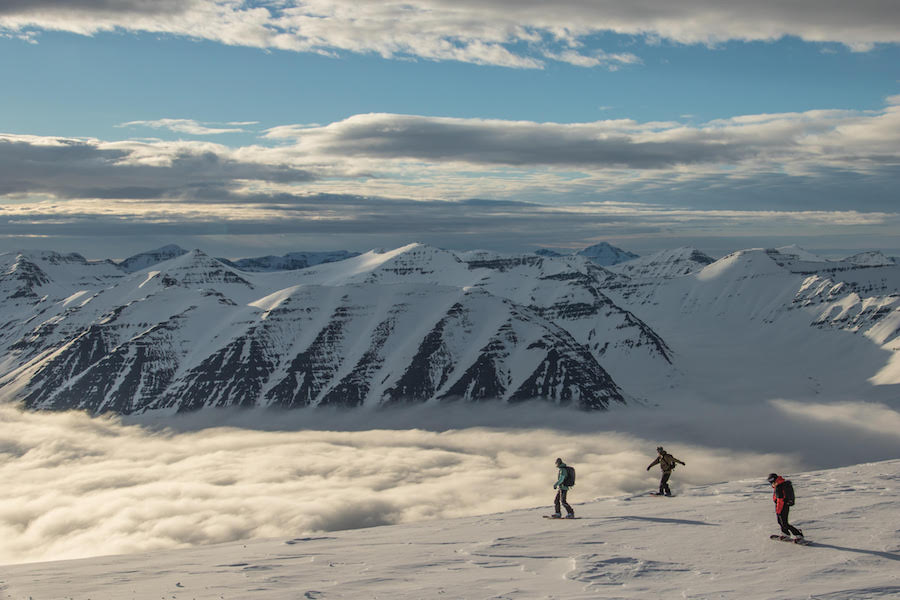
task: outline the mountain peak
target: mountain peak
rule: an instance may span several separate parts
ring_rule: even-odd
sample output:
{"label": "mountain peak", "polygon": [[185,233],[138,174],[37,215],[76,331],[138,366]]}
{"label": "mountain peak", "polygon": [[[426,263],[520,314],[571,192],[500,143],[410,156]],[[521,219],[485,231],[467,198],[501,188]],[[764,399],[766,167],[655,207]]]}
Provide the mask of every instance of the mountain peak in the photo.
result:
{"label": "mountain peak", "polygon": [[634,278],[672,278],[695,272],[714,262],[713,258],[693,247],[682,247],[674,249],[661,251],[645,257],[641,257],[612,266],[612,271]]}
{"label": "mountain peak", "polygon": [[779,253],[785,256],[794,258],[801,261],[810,262],[827,262],[827,259],[806,250],[795,244],[781,247],[774,249]]}
{"label": "mountain peak", "polygon": [[846,258],[845,261],[859,266],[892,266],[897,264],[896,260],[883,254],[881,251],[869,251],[856,254]]}
{"label": "mountain peak", "polygon": [[587,247],[577,252],[576,255],[585,257],[589,259],[593,262],[602,266],[610,266],[640,257],[639,255],[611,245],[605,241],[600,243]]}
{"label": "mountain peak", "polygon": [[259,257],[237,259],[233,260],[218,258],[220,262],[243,271],[256,272],[290,271],[303,269],[325,263],[337,262],[358,256],[360,253],[344,250],[334,251],[305,251],[291,252],[281,256],[270,255]]}
{"label": "mountain peak", "polygon": [[134,255],[123,260],[118,263],[119,268],[129,273],[139,271],[164,261],[186,254],[188,251],[175,244],[170,244],[159,248]]}

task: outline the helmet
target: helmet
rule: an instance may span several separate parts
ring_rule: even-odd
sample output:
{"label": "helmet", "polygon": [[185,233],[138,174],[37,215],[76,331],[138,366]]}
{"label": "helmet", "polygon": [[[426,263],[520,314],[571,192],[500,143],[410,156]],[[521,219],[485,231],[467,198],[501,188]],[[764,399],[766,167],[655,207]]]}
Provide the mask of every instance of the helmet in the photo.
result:
{"label": "helmet", "polygon": [[664,452],[664,448],[661,446],[660,446],[656,449],[658,453],[660,453]]}
{"label": "helmet", "polygon": [[563,460],[560,458],[556,458],[555,464],[558,466],[559,465],[563,464]]}
{"label": "helmet", "polygon": [[775,482],[778,477],[779,476],[775,473],[770,473],[767,478],[767,481],[771,484]]}

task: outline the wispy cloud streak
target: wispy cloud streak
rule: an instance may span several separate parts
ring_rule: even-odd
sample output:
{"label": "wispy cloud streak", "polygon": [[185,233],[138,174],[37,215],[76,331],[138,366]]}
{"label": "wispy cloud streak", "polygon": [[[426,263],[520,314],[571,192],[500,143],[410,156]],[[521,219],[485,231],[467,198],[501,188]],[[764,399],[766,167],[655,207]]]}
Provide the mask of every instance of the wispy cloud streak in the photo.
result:
{"label": "wispy cloud streak", "polygon": [[210,127],[210,123],[200,123],[191,119],[179,119],[166,118],[155,120],[131,121],[123,123],[117,126],[122,128],[131,127],[146,127],[158,129],[167,129],[174,132],[200,136],[205,135],[214,135],[228,133],[238,133],[248,131],[244,128],[235,126],[244,126],[253,124],[256,122],[241,122],[227,123],[227,125],[232,125],[232,127]]}
{"label": "wispy cloud streak", "polygon": [[900,43],[900,8],[891,0],[858,0],[854,2],[821,2],[817,0],[734,2],[699,0],[674,3],[663,0],[638,0],[625,3],[611,0],[557,0],[549,11],[546,3],[538,0],[397,0],[363,3],[352,0],[289,0],[282,2],[242,2],[234,0],[197,0],[145,2],[138,0],[16,0],[0,5],[0,30],[26,36],[41,30],[67,31],[85,35],[117,30],[174,34],[226,44],[334,55],[341,52],[372,53],[388,58],[394,57],[445,60],[519,68],[541,68],[549,59],[586,67],[616,68],[636,61],[624,54],[599,54],[581,50],[588,37],[605,32],[690,44],[715,44],[730,40],[769,41],[792,35],[811,42],[836,42],[858,51],[868,51],[879,43]]}

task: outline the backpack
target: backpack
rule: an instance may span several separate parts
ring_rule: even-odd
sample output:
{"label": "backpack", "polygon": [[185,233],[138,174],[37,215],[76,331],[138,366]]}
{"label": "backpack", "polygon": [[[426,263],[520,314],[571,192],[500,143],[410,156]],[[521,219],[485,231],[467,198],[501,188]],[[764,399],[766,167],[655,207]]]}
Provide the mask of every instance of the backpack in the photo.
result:
{"label": "backpack", "polygon": [[674,470],[676,463],[674,457],[667,453],[660,456],[660,463],[664,470]]}
{"label": "backpack", "polygon": [[790,480],[785,480],[782,486],[782,491],[784,503],[788,506],[793,506],[795,503],[795,497],[794,490],[792,484]]}
{"label": "backpack", "polygon": [[575,469],[570,466],[565,466],[567,472],[565,477],[563,481],[563,485],[570,487],[575,486]]}

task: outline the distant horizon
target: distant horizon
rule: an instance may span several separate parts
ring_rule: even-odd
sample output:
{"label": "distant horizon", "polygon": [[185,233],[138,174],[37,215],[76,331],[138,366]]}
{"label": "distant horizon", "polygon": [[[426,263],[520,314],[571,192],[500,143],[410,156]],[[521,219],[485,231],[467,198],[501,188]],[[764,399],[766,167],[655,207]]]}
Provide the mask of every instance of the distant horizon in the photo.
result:
{"label": "distant horizon", "polygon": [[175,242],[168,242],[119,256],[91,254],[77,249],[60,249],[37,246],[29,248],[0,248],[0,253],[35,252],[45,251],[66,254],[76,253],[90,261],[110,260],[117,263],[135,256],[161,249],[167,246],[177,246],[186,251],[199,250],[210,256],[232,260],[256,258],[267,256],[283,256],[293,253],[322,253],[344,251],[362,254],[367,252],[381,250],[392,250],[416,243],[454,252],[464,252],[481,250],[513,255],[534,253],[539,250],[545,249],[574,254],[586,248],[605,243],[617,249],[634,253],[641,257],[649,256],[659,252],[685,247],[691,247],[702,252],[715,259],[719,259],[733,252],[756,249],[783,248],[795,246],[829,260],[839,260],[867,252],[880,252],[886,256],[900,260],[900,248],[889,249],[879,248],[815,248],[795,243],[783,243],[764,245],[735,246],[730,250],[715,252],[708,251],[703,248],[686,244],[667,246],[652,250],[643,251],[617,243],[600,241],[583,246],[570,247],[537,245],[520,250],[499,250],[479,247],[465,248],[442,246],[415,241],[409,241],[392,246],[352,247],[332,248],[299,247],[291,250],[257,248],[257,253],[227,255],[222,252],[212,251],[202,246],[191,245]]}

